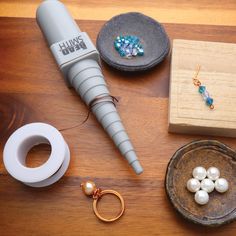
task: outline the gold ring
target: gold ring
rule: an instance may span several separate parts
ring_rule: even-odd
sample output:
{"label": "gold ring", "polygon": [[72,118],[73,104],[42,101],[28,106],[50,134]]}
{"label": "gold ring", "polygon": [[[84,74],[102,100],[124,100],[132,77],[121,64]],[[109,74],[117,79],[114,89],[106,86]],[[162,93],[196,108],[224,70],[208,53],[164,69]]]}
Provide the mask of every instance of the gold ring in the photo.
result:
{"label": "gold ring", "polygon": [[[101,220],[105,222],[112,222],[117,220],[123,215],[125,208],[124,200],[122,196],[117,192],[113,190],[104,190],[100,192],[98,197],[96,198],[94,198],[93,205],[93,209],[96,216]],[[116,217],[108,219],[105,218],[100,215],[98,211],[97,206],[98,201],[102,198],[103,194],[104,195],[106,194],[110,194],[114,195],[119,199],[121,204],[121,208],[119,213]]]}
{"label": "gold ring", "polygon": [[[101,190],[100,188],[96,188],[96,186],[94,182],[90,181],[87,181],[81,184],[81,186],[83,191],[85,195],[90,196],[92,196],[94,200],[93,203],[93,210],[96,216],[101,220],[105,222],[112,222],[118,220],[123,214],[125,210],[125,205],[123,197],[117,192],[113,190]],[[114,195],[119,199],[121,204],[121,208],[119,213],[116,217],[108,219],[105,218],[100,215],[97,208],[98,201],[106,194],[110,194]]]}

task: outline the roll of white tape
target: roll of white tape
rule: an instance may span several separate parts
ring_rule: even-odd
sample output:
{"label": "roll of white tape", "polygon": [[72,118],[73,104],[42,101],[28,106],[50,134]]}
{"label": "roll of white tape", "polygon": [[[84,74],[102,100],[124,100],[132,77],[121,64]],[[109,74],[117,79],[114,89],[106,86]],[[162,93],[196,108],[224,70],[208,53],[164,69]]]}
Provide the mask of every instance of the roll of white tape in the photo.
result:
{"label": "roll of white tape", "polygon": [[[50,185],[54,183],[60,179],[64,174],[69,166],[70,158],[70,153],[69,148],[62,135],[57,129],[50,125],[43,123],[32,123],[23,126],[14,132],[9,138],[4,148],[3,154],[3,158],[4,164],[7,170],[11,176],[27,185],[34,187],[42,187]],[[43,143],[48,143],[51,147],[51,153],[48,160],[42,165],[36,168],[32,168],[26,167],[25,162],[27,154],[32,147]]]}

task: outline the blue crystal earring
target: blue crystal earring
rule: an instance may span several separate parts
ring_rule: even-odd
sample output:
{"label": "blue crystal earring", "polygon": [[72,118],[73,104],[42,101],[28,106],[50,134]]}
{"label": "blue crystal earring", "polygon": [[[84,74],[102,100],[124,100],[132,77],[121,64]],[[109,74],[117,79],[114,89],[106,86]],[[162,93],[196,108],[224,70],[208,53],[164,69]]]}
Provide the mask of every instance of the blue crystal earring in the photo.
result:
{"label": "blue crystal earring", "polygon": [[137,56],[143,56],[144,54],[144,50],[139,38],[136,36],[130,35],[126,35],[128,36],[117,36],[114,42],[114,46],[117,51],[121,57],[126,57],[124,58],[130,59]]}
{"label": "blue crystal earring", "polygon": [[214,109],[213,100],[214,99],[210,97],[209,93],[206,89],[206,86],[202,85],[201,84],[200,80],[197,78],[200,71],[200,68],[202,68],[198,65],[196,73],[194,77],[193,78],[193,84],[198,87],[198,89],[199,93],[203,96],[202,97],[206,103],[206,105],[210,107],[210,109]]}

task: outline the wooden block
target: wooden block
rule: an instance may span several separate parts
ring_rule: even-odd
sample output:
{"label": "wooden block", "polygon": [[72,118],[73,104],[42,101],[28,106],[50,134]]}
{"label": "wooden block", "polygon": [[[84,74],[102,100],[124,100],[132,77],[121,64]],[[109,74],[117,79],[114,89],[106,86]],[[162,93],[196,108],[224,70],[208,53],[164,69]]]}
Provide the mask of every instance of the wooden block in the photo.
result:
{"label": "wooden block", "polygon": [[[236,55],[236,44],[212,42],[181,40],[178,39],[173,41],[173,47],[171,69],[169,112],[169,132],[196,134],[213,135],[236,137],[236,67],[235,63]],[[197,65],[202,66],[198,77],[202,84],[205,85],[211,96],[214,100],[215,109],[211,110],[206,104],[198,90],[198,86],[194,86],[192,78],[194,77]]]}

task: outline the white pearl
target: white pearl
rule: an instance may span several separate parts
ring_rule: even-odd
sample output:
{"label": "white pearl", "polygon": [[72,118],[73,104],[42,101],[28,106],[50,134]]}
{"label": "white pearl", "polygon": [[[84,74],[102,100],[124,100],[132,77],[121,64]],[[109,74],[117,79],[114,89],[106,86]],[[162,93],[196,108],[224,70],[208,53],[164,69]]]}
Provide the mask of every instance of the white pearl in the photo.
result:
{"label": "white pearl", "polygon": [[195,195],[194,200],[195,198],[195,202],[201,205],[203,205],[207,204],[209,200],[209,196],[207,192],[203,190],[200,190],[196,192]]}
{"label": "white pearl", "polygon": [[220,172],[218,168],[214,167],[210,167],[207,171],[207,177],[212,180],[215,180],[219,178],[220,176]]}
{"label": "white pearl", "polygon": [[206,169],[202,167],[199,166],[199,167],[194,168],[193,172],[192,173],[193,177],[199,180],[203,180],[206,176]]}
{"label": "white pearl", "polygon": [[191,192],[197,192],[200,188],[200,183],[198,179],[192,178],[188,180],[187,183],[187,189]]}
{"label": "white pearl", "polygon": [[223,178],[220,178],[216,180],[215,183],[215,188],[218,192],[223,193],[227,191],[229,187],[228,181],[227,180]]}
{"label": "white pearl", "polygon": [[209,193],[213,191],[215,186],[213,181],[211,179],[205,178],[207,179],[203,179],[201,182],[201,189]]}

